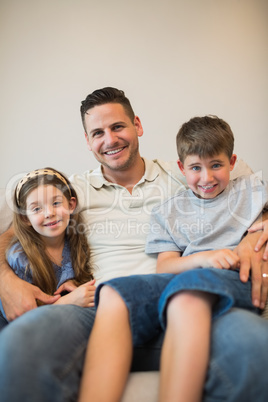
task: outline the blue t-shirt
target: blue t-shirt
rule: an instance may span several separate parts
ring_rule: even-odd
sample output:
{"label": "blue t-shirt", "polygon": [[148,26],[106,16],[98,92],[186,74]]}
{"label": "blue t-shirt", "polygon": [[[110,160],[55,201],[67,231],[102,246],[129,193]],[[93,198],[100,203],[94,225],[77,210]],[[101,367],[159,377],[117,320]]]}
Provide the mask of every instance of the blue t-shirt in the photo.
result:
{"label": "blue t-shirt", "polygon": [[[17,241],[8,251],[7,256],[7,260],[9,264],[18,277],[30,283],[33,282],[31,269],[26,269],[29,263],[26,255],[22,248],[21,244]],[[68,241],[66,239],[64,246],[62,256],[62,263],[61,267],[53,263],[52,262],[55,273],[57,282],[57,288],[68,280],[76,278],[75,277],[74,271],[72,266],[70,249]],[[1,301],[0,299],[0,310],[4,317],[6,318]]]}

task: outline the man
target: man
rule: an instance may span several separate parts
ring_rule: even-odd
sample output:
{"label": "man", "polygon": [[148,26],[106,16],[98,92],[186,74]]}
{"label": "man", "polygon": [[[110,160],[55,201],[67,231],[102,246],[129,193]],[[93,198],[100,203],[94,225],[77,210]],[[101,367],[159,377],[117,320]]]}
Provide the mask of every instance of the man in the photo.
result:
{"label": "man", "polygon": [[[100,167],[92,172],[73,176],[72,180],[79,193],[79,200],[87,223],[86,230],[92,251],[92,262],[95,267],[95,277],[98,283],[113,277],[134,274],[155,272],[156,260],[154,256],[148,256],[144,254],[145,239],[149,229],[150,212],[153,206],[178,191],[178,187],[184,187],[182,176],[175,164],[148,161],[139,155],[138,139],[143,133],[141,122],[134,114],[130,104],[123,92],[113,88],[106,88],[92,92],[82,103],[81,112],[88,146],[96,158],[101,163]],[[49,298],[34,287],[25,288],[6,266],[2,264],[0,283],[0,295],[8,318],[13,319],[24,311],[32,310],[8,325],[0,334],[0,379],[1,401],[72,401],[77,399],[86,346],[94,320],[95,312],[93,308],[82,308],[75,306],[44,306],[35,310],[36,299],[53,302],[53,298]],[[263,373],[268,364],[268,356],[262,352],[267,346],[268,322],[245,311],[233,310],[218,320],[213,328],[212,337],[211,366],[206,385],[207,400],[237,400],[249,390],[258,390],[264,383]],[[265,262],[258,265],[254,259],[251,264],[251,246],[247,238],[238,250],[241,261],[241,278],[247,279],[250,266],[254,271],[254,277],[258,278],[253,287],[253,298],[256,304],[264,303],[267,287],[260,285],[261,271]],[[135,351],[139,353],[144,352],[150,360],[147,369],[158,369],[159,346],[155,355],[153,350],[145,347]],[[250,366],[252,361],[258,362],[258,368],[254,364],[255,376]],[[12,307],[20,304],[20,299],[24,300],[21,310]],[[223,350],[222,345],[226,338],[230,340]],[[252,244],[256,244],[256,235],[252,235]],[[143,353],[139,359],[133,361],[139,363],[142,359]],[[161,342],[161,333],[156,342]],[[241,376],[237,382],[237,373]]]}

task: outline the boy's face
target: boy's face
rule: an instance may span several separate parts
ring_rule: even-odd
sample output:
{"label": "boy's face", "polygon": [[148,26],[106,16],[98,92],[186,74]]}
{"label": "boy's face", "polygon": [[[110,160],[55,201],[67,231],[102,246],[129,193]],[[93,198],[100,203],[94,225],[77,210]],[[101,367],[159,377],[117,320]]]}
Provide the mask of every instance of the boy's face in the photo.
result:
{"label": "boy's face", "polygon": [[230,171],[233,170],[236,160],[236,155],[232,155],[231,160],[225,153],[221,153],[212,157],[201,158],[197,155],[191,155],[187,156],[183,164],[179,160],[178,163],[180,169],[185,176],[189,187],[199,198],[209,199],[214,198],[220,194],[225,189],[229,182],[230,176]]}

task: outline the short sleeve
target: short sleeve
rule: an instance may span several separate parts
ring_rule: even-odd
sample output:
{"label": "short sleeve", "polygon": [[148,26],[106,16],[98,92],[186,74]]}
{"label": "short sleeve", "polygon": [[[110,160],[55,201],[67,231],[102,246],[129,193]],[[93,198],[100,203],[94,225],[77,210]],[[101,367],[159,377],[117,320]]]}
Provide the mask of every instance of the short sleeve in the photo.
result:
{"label": "short sleeve", "polygon": [[146,242],[145,252],[148,254],[164,252],[169,251],[176,251],[181,252],[181,251],[176,244],[172,237],[168,228],[168,220],[164,217],[166,216],[158,211],[162,208],[154,208],[151,213],[150,226],[150,232],[147,237]]}
{"label": "short sleeve", "polygon": [[12,269],[17,276],[22,279],[28,281],[26,282],[32,283],[32,276],[31,272],[27,268],[28,264],[28,260],[22,248],[21,244],[18,242],[14,244],[13,244],[7,253],[7,260]]}

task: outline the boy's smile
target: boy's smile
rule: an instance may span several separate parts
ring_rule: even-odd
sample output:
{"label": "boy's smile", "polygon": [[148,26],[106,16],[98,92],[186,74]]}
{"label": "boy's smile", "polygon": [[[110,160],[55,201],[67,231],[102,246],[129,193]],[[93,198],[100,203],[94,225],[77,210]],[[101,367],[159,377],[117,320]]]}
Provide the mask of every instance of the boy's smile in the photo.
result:
{"label": "boy's smile", "polygon": [[236,155],[232,155],[231,160],[225,153],[221,153],[212,157],[201,158],[197,155],[188,155],[185,159],[184,163],[178,161],[179,167],[186,178],[188,186],[196,195],[197,197],[206,199],[215,198],[225,189],[229,182],[230,176],[230,172],[234,167],[236,159]]}

